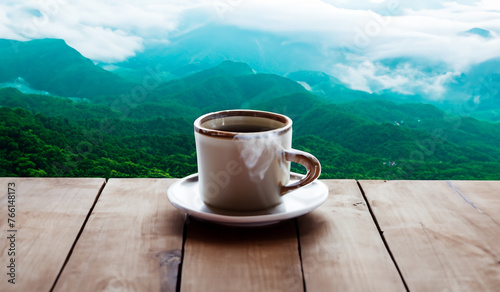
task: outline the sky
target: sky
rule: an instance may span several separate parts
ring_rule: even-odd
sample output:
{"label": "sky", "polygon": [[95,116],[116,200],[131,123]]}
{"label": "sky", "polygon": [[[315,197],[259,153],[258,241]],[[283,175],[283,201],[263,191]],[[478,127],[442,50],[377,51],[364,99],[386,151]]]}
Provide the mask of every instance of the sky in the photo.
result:
{"label": "sky", "polygon": [[[117,63],[140,53],[150,44],[169,43],[172,38],[206,25],[215,24],[282,35],[291,42],[304,43],[317,48],[327,61],[332,51],[341,50],[345,53],[343,61],[324,62],[328,68],[320,68],[356,89],[371,92],[388,88],[403,93],[425,90],[438,100],[443,90],[443,85],[471,67],[487,60],[500,57],[500,2],[495,0],[464,1],[364,0],[214,0],[173,1],[153,0],[136,1],[128,0],[24,0],[3,0],[0,4],[0,38],[23,40],[43,38],[60,38],[88,58],[100,63]],[[442,65],[431,73],[415,65],[404,64],[394,68],[383,62],[389,58],[410,58]],[[464,33],[473,28],[482,28],[487,36]]]}

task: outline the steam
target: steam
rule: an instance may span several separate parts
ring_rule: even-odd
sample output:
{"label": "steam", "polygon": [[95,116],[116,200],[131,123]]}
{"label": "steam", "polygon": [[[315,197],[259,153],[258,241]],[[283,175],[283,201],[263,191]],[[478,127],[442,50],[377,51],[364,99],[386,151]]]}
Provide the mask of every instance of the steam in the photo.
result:
{"label": "steam", "polygon": [[[240,155],[242,161],[248,170],[249,176],[252,181],[257,181],[262,180],[272,165],[277,159],[281,159],[281,155],[283,151],[282,141],[282,137],[278,135],[264,135],[254,139],[239,133],[233,138],[236,142]],[[286,167],[283,163],[279,163],[282,168]]]}

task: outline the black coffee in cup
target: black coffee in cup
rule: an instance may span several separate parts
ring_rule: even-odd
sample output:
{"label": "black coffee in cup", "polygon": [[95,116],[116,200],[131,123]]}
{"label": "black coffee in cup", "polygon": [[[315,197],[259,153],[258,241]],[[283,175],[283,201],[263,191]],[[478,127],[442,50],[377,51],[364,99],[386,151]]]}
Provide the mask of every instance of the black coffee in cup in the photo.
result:
{"label": "black coffee in cup", "polygon": [[255,132],[261,132],[273,130],[273,128],[269,127],[264,127],[260,125],[244,124],[233,124],[231,125],[221,125],[214,128],[214,130],[216,130],[230,132],[250,133]]}

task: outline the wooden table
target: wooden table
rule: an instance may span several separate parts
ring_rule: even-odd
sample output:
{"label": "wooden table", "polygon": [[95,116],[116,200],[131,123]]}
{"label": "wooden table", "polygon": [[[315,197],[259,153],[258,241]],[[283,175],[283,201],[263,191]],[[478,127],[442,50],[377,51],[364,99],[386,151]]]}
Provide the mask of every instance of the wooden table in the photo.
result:
{"label": "wooden table", "polygon": [[319,209],[301,217],[263,228],[242,228],[226,227],[195,220],[182,214],[167,201],[166,191],[175,179],[111,179],[107,181],[97,178],[0,178],[0,271],[0,291],[277,291],[500,291],[500,181],[380,181],[322,180],[329,188],[329,198]]}

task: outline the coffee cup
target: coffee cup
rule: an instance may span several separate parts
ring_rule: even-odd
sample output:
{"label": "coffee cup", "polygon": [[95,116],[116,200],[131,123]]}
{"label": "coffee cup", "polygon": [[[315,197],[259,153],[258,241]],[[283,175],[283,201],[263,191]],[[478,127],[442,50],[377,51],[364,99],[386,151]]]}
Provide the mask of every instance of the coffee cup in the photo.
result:
{"label": "coffee cup", "polygon": [[[289,117],[275,113],[252,110],[229,110],[205,114],[194,121],[194,126],[197,155],[199,190],[202,200],[207,206],[232,211],[257,211],[273,207],[281,202],[281,197],[289,192],[309,184],[319,177],[321,170],[320,162],[311,154],[291,148],[292,140],[292,121]],[[303,165],[308,173],[298,181],[290,183],[290,165],[292,161]]]}

